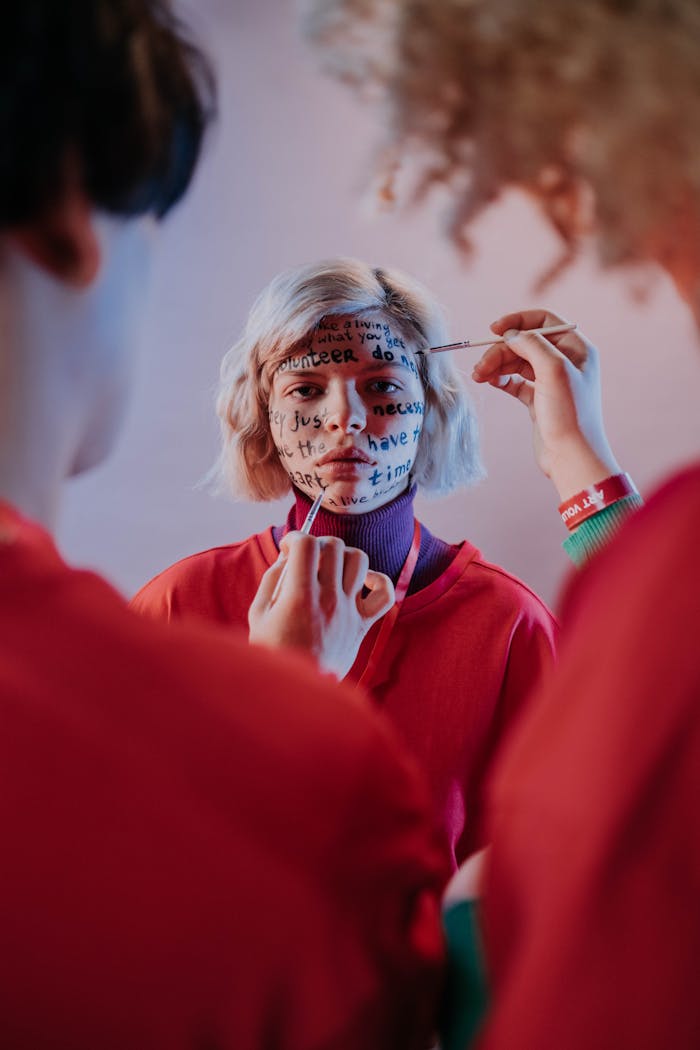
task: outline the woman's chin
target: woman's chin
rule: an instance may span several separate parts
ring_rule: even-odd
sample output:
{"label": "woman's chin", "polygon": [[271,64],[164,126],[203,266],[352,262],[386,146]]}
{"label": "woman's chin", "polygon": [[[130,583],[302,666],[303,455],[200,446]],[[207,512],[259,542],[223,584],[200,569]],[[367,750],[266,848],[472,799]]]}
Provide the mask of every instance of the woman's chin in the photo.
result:
{"label": "woman's chin", "polygon": [[366,486],[360,485],[355,481],[350,479],[333,479],[324,490],[324,508],[332,511],[346,513],[363,513],[377,505],[371,492],[367,492]]}
{"label": "woman's chin", "polygon": [[[408,487],[409,481],[398,483],[395,488],[390,486],[388,491],[380,491],[376,489],[368,489],[366,484],[358,483],[349,479],[335,479],[328,484],[324,491],[323,508],[338,513],[362,514],[379,508],[391,502]],[[315,494],[307,493],[308,498],[314,498]]]}

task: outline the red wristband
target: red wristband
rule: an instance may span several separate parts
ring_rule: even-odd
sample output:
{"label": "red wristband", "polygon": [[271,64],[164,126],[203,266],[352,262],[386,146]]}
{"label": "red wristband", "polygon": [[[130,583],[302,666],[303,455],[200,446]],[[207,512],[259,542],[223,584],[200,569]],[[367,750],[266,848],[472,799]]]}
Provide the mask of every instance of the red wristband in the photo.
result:
{"label": "red wristband", "polygon": [[559,512],[564,523],[570,531],[575,530],[581,523],[594,514],[627,496],[637,493],[637,489],[627,473],[623,473],[609,477],[598,483],[583,490],[559,506]]}

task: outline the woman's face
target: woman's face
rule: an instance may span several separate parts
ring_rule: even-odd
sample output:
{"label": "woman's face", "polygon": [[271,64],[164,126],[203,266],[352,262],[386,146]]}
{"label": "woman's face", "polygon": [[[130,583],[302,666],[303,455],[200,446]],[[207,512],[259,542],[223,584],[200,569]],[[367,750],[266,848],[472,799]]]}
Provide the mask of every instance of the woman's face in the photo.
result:
{"label": "woman's face", "polygon": [[321,489],[325,490],[324,508],[343,513],[364,513],[388,503],[408,486],[424,418],[425,399],[412,347],[392,322],[380,313],[365,318],[341,316],[330,318],[289,358],[282,362],[273,376],[269,404],[270,427],[279,457],[293,485],[313,499]]}

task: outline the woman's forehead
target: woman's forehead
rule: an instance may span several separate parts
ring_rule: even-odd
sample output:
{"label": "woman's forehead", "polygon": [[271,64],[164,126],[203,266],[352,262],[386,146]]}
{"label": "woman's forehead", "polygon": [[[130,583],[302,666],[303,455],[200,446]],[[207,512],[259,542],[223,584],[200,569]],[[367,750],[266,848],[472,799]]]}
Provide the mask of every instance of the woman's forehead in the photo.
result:
{"label": "woman's forehead", "polygon": [[417,374],[414,353],[417,347],[415,341],[410,340],[396,323],[382,315],[367,316],[341,316],[324,318],[308,336],[290,349],[273,354],[267,363],[274,375],[293,372],[345,368],[351,370],[378,369],[387,365],[408,369],[413,375]]}
{"label": "woman's forehead", "polygon": [[323,344],[310,343],[296,349],[292,354],[281,360],[274,370],[273,380],[284,380],[285,376],[312,375],[345,375],[355,377],[390,372],[394,373],[404,372],[408,375],[418,378],[418,369],[412,352],[407,350],[392,352],[390,357],[386,358],[384,352],[366,345],[337,347],[327,347]]}

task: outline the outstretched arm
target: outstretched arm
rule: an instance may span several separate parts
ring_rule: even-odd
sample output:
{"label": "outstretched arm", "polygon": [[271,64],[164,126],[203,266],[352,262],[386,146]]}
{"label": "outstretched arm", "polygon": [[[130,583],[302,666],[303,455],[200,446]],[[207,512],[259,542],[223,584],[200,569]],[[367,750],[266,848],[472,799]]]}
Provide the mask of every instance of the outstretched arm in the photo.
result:
{"label": "outstretched arm", "polygon": [[[491,325],[492,330],[507,341],[490,345],[475,366],[472,377],[476,382],[489,384],[522,402],[528,410],[533,424],[533,441],[536,460],[543,472],[553,483],[563,503],[580,493],[621,472],[605,433],[600,385],[599,355],[596,347],[577,330],[546,337],[531,330],[563,323],[565,319],[547,310],[533,309],[504,315]],[[631,494],[580,524],[563,545],[575,564],[582,564],[617,532],[620,525],[642,502],[638,494]]]}

